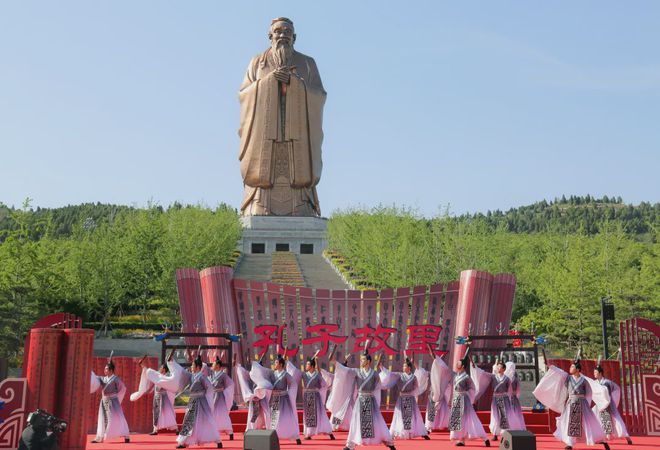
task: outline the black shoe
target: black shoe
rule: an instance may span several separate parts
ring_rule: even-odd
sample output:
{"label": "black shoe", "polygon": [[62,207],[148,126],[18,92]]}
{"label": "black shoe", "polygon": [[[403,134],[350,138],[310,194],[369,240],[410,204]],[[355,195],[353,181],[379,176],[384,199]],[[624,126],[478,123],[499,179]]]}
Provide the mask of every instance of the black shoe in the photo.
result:
{"label": "black shoe", "polygon": [[626,440],[628,445],[632,445],[633,443],[630,437],[626,437]]}
{"label": "black shoe", "polygon": [[151,431],[153,432],[149,433],[149,435],[154,436],[154,435],[158,435],[158,431]]}
{"label": "black shoe", "polygon": [[333,433],[330,433],[329,436],[330,440],[335,440],[335,437]]}
{"label": "black shoe", "polygon": [[232,433],[230,434],[229,435],[229,440],[232,441],[234,440],[234,434]]}
{"label": "black shoe", "polygon": [[344,447],[343,450],[351,450],[347,447]]}
{"label": "black shoe", "polygon": [[422,435],[423,439],[428,440],[430,440],[430,437],[427,435],[423,435],[423,437]]}
{"label": "black shoe", "polygon": [[223,447],[223,446],[222,442],[218,442],[217,444],[217,448],[220,449],[224,448]]}
{"label": "black shoe", "polygon": [[388,445],[389,449],[392,450],[396,450],[395,446],[393,445]]}
{"label": "black shoe", "polygon": [[572,446],[567,446],[566,445],[565,450],[572,450]]}
{"label": "black shoe", "polygon": [[498,441],[498,437],[497,436],[493,436],[492,441],[494,441],[494,442]]}
{"label": "black shoe", "polygon": [[296,439],[296,444],[298,445],[302,445],[302,443],[300,439]]}
{"label": "black shoe", "polygon": [[176,449],[182,449],[187,447],[184,445],[177,445]]}
{"label": "black shoe", "polygon": [[311,440],[311,436],[307,436],[303,439],[307,440]]}
{"label": "black shoe", "polygon": [[485,446],[488,447],[492,446],[491,445],[489,440],[487,439],[483,442],[485,442]]}
{"label": "black shoe", "polygon": [[124,443],[128,444],[129,442],[130,444],[130,438],[126,437],[124,439]]}
{"label": "black shoe", "polygon": [[610,450],[610,448],[608,444],[609,443],[604,442],[602,443],[605,449],[606,450]]}
{"label": "black shoe", "polygon": [[461,441],[460,441],[456,443],[455,446],[465,446],[465,443]]}
{"label": "black shoe", "polygon": [[90,442],[94,444],[96,443],[99,443],[101,441],[93,440]]}

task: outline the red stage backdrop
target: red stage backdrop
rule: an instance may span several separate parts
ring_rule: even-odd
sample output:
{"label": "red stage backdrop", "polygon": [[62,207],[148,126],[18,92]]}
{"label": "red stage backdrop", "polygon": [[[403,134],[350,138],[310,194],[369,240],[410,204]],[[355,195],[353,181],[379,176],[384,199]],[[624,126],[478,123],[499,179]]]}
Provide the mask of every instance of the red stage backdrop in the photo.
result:
{"label": "red stage backdrop", "polygon": [[623,397],[622,401],[627,427],[631,434],[660,436],[660,326],[650,320],[639,318],[634,318],[620,322],[620,337],[622,357]]}
{"label": "red stage backdrop", "polygon": [[[419,363],[428,368],[431,360],[426,349],[427,342],[433,344],[438,354],[451,353],[454,348],[454,338],[458,335],[493,333],[508,331],[515,290],[515,277],[511,274],[493,274],[472,270],[462,272],[460,281],[443,284],[366,291],[315,289],[237,279],[231,279],[233,270],[223,267],[212,267],[199,272],[193,269],[177,269],[177,283],[184,330],[207,332],[228,330],[242,335],[242,353],[238,360],[254,360],[267,352],[271,360],[278,349],[301,364],[318,349],[321,367],[328,367],[327,356],[332,345],[336,345],[339,361],[347,357],[350,364],[356,364],[356,357],[366,341],[370,340],[370,352],[383,352],[386,367],[401,370],[404,349]],[[446,361],[453,361],[461,355],[452,355]]]}

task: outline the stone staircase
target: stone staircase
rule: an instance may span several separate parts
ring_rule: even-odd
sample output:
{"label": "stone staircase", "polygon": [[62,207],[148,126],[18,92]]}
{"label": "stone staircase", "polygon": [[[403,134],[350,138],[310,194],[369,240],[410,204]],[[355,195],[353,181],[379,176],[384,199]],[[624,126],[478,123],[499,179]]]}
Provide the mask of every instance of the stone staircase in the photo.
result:
{"label": "stone staircase", "polygon": [[304,279],[307,287],[333,289],[341,290],[350,288],[327,261],[322,255],[297,255]]}
{"label": "stone staircase", "polygon": [[333,267],[320,255],[298,255],[287,252],[276,252],[271,255],[257,254],[248,254],[244,255],[235,270],[234,277],[240,279],[287,284],[312,288],[341,289],[346,289],[350,288],[335,271]]}

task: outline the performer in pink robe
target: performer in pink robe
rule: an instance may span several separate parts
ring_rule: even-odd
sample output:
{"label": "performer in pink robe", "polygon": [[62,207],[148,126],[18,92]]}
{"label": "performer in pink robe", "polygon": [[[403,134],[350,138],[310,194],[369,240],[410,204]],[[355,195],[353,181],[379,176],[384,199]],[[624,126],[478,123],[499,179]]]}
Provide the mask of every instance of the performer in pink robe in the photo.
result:
{"label": "performer in pink robe", "polygon": [[390,372],[385,368],[381,368],[380,373],[380,377],[383,387],[387,389],[397,386],[399,393],[395,407],[392,422],[389,430],[393,438],[406,439],[412,439],[416,437],[421,437],[427,440],[430,439],[426,430],[424,422],[417,403],[417,396],[426,391],[428,383],[428,372],[422,368],[415,369],[413,362],[406,355],[403,372]]}
{"label": "performer in pink robe", "polygon": [[97,432],[96,436],[92,443],[99,443],[117,437],[123,437],[125,443],[130,443],[130,432],[121,405],[126,392],[126,387],[119,377],[115,373],[115,366],[111,358],[104,368],[104,377],[97,376],[92,370],[91,375],[91,394],[102,388],[102,398],[99,406]]}
{"label": "performer in pink robe", "polygon": [[301,381],[302,374],[300,370],[279,355],[273,369],[268,369],[253,361],[250,373],[250,377],[257,387],[268,392],[268,405],[270,422],[266,426],[276,431],[279,439],[286,439],[295,440],[297,444],[301,444],[298,418],[296,404],[297,389]]}
{"label": "performer in pink robe", "polygon": [[484,428],[474,409],[473,404],[479,396],[483,393],[490,382],[490,377],[478,377],[479,373],[475,370],[472,371],[474,375],[472,379],[466,370],[469,363],[469,358],[466,351],[464,358],[456,362],[456,372],[453,373],[453,394],[449,420],[450,440],[456,440],[456,446],[465,446],[465,439],[476,439],[483,440],[487,448],[490,447],[490,442],[487,438]]}
{"label": "performer in pink robe", "polygon": [[620,438],[626,440],[628,445],[632,445],[632,441],[629,436],[624,422],[618,410],[621,394],[621,389],[616,383],[604,377],[604,370],[599,361],[594,371],[594,375],[595,381],[587,378],[594,392],[599,389],[606,390],[610,400],[607,407],[599,409],[596,404],[592,409],[600,423],[602,428],[605,433],[608,440]]}
{"label": "performer in pink robe", "polygon": [[327,434],[331,440],[335,440],[332,427],[328,418],[325,405],[326,395],[330,383],[326,375],[317,369],[316,355],[306,361],[306,371],[302,374],[303,394],[303,429],[306,440],[310,440],[312,436],[323,434]]}
{"label": "performer in pink robe", "polygon": [[512,421],[515,422],[518,430],[526,430],[526,426],[522,409],[519,399],[521,387],[517,373],[515,363],[508,361],[506,365],[505,375],[511,380],[510,399],[512,410]]}
{"label": "performer in pink robe", "polygon": [[557,427],[554,436],[566,445],[565,449],[570,450],[578,443],[583,443],[590,445],[602,443],[606,450],[609,450],[609,446],[606,442],[606,437],[596,416],[590,408],[592,399],[600,409],[609,405],[609,398],[601,392],[593,392],[586,378],[581,373],[581,365],[578,357],[570,367],[570,375],[555,366],[546,367],[546,373],[533,392],[534,396],[547,407],[561,414],[557,419]]}
{"label": "performer in pink robe", "polygon": [[493,436],[492,440],[496,442],[504,430],[519,430],[519,425],[518,420],[513,410],[511,403],[511,379],[506,374],[506,364],[500,359],[493,367],[493,373],[488,373],[475,366],[472,369],[479,378],[483,376],[490,379],[490,385],[492,389],[491,413],[490,418],[489,429]]}
{"label": "performer in pink robe", "polygon": [[174,400],[180,389],[181,385],[181,375],[183,368],[171,359],[171,354],[170,359],[156,371],[147,367],[146,362],[146,356],[140,362],[142,370],[138,391],[131,394],[130,401],[136,401],[148,392],[152,387],[154,388],[153,409],[153,430],[149,435],[157,435],[159,430],[177,430],[176,414],[174,410]]}
{"label": "performer in pink robe", "polygon": [[[350,421],[354,404],[354,400],[353,396],[348,396],[340,401],[344,402],[335,408],[334,410],[328,407],[328,409],[331,413],[330,420],[333,431],[349,431],[350,427]],[[325,405],[337,405],[338,402],[335,398],[334,394],[335,390],[331,388],[330,392]],[[332,386],[334,386],[334,374],[329,374],[332,378]],[[332,353],[329,360],[332,360],[332,354],[334,354],[334,347]],[[345,360],[344,365],[347,364]]]}
{"label": "performer in pink robe", "polygon": [[430,434],[432,430],[447,429],[449,424],[449,409],[448,405],[451,392],[452,371],[445,363],[440,356],[437,356],[433,348],[429,345],[429,351],[433,361],[430,372],[430,388],[427,405],[425,425],[427,432]]}
{"label": "performer in pink robe", "polygon": [[221,360],[217,355],[211,367],[212,369],[209,380],[213,386],[214,395],[213,396],[213,411],[218,427],[219,432],[224,432],[228,434],[230,440],[234,440],[233,428],[229,412],[233,403],[234,389],[234,384],[227,371],[223,369]]}
{"label": "performer in pink robe", "polygon": [[352,397],[355,403],[351,414],[349,431],[345,449],[353,450],[357,445],[376,445],[385,444],[391,450],[395,450],[393,440],[380,410],[380,395],[382,387],[378,373],[371,368],[372,359],[366,348],[360,358],[360,369],[349,368],[335,361],[335,375],[333,383],[333,400],[327,404],[328,408],[339,420],[343,420],[346,410],[347,400]]}
{"label": "performer in pink robe", "polygon": [[268,391],[258,388],[255,383],[251,380],[249,371],[242,367],[238,361],[236,361],[236,375],[242,398],[248,407],[248,412],[246,430],[259,429],[266,429],[267,425],[270,421],[268,403]]}
{"label": "performer in pink robe", "polygon": [[213,386],[207,377],[207,375],[203,369],[203,363],[201,358],[198,354],[191,367],[192,375],[190,379],[189,390],[190,396],[183,421],[182,427],[177,438],[177,448],[184,448],[188,445],[199,445],[207,443],[217,443],[217,448],[222,448],[222,444],[218,430],[218,426],[215,419],[211,405],[213,404]]}

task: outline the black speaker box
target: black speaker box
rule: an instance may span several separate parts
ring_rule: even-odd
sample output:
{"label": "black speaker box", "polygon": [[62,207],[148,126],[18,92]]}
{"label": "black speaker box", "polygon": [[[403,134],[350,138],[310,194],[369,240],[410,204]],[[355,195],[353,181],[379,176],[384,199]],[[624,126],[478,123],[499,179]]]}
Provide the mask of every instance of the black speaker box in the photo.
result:
{"label": "black speaker box", "polygon": [[244,435],[244,450],[280,450],[279,440],[275,430],[247,430]]}
{"label": "black speaker box", "polygon": [[525,430],[506,430],[502,432],[499,450],[536,450],[536,438],[534,434]]}

